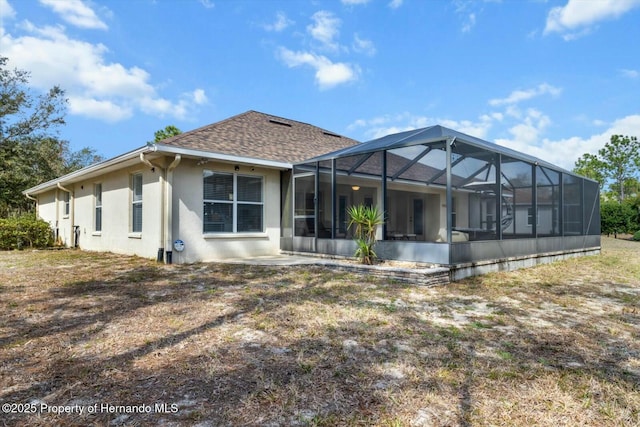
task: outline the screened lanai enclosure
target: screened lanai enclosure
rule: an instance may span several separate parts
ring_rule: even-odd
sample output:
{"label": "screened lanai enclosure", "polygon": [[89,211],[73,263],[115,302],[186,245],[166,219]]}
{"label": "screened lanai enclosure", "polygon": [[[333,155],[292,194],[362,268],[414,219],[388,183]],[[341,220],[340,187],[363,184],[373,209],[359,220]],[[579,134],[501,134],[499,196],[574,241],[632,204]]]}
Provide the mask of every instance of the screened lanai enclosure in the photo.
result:
{"label": "screened lanai enclosure", "polygon": [[598,251],[600,244],[599,190],[597,183],[530,156],[441,126],[434,126],[387,136],[321,156],[293,166],[293,202],[284,229],[289,228],[292,239],[285,239],[285,249],[351,257],[355,250],[346,209],[353,205],[376,205],[385,213],[385,223],[379,230],[376,251],[380,258],[421,262],[450,266],[461,264],[521,257]]}

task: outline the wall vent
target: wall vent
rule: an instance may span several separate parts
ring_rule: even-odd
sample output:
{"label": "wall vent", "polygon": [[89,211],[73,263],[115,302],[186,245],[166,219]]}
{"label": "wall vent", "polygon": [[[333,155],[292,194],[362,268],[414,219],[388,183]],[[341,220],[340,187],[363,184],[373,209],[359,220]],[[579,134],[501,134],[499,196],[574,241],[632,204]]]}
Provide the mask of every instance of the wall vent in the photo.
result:
{"label": "wall vent", "polygon": [[284,122],[273,119],[270,119],[269,122],[275,124],[283,126],[291,127],[293,126],[289,123]]}
{"label": "wall vent", "polygon": [[323,134],[329,136],[335,137],[338,138],[342,138],[341,136],[330,132],[324,131],[323,130]]}

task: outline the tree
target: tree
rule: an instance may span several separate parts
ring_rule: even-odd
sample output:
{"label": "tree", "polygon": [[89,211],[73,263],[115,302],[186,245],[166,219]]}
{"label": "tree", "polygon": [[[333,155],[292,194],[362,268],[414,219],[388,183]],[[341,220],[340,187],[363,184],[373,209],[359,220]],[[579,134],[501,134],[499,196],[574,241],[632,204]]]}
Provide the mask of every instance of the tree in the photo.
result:
{"label": "tree", "polygon": [[75,152],[68,150],[68,145],[64,145],[63,149],[64,155],[63,154],[64,162],[64,173],[69,173],[98,162],[105,159],[95,151],[93,148],[85,147]]}
{"label": "tree", "polygon": [[22,191],[39,183],[47,181],[102,159],[92,148],[84,148],[77,152],[70,151],[69,142],[61,140],[55,136],[58,127],[65,124],[64,116],[67,102],[62,89],[56,85],[43,95],[35,95],[29,86],[29,75],[27,71],[7,68],[8,58],[0,56],[0,217],[5,217],[33,210],[34,203],[23,196]]}
{"label": "tree", "polygon": [[176,136],[182,133],[180,129],[173,125],[168,125],[163,129],[159,130],[154,133],[154,142],[159,142],[163,140],[171,137]]}
{"label": "tree", "polygon": [[588,153],[586,153],[576,161],[573,172],[580,175],[594,180],[599,183],[601,188],[605,187],[606,178],[603,171],[604,167],[603,162],[595,155]]}
{"label": "tree", "polygon": [[576,161],[573,171],[581,175],[598,181],[603,189],[608,182],[608,188],[611,194],[615,195],[620,203],[630,194],[637,193],[638,189],[638,177],[640,169],[640,147],[635,136],[612,135],[609,142],[599,150],[597,155],[586,153]]}
{"label": "tree", "polygon": [[625,198],[625,182],[630,178],[635,178],[640,168],[640,148],[636,137],[632,136],[612,135],[609,143],[603,148],[599,150],[598,155],[602,164],[602,170],[605,176],[613,181],[614,188],[619,189],[618,199],[621,203]]}
{"label": "tree", "polygon": [[6,68],[8,58],[0,56],[0,144],[14,141],[18,141],[22,138],[46,135],[53,128],[65,124],[64,117],[67,102],[64,91],[58,86],[54,86],[45,95],[34,96],[26,86],[29,81],[29,72],[17,69],[11,70]]}

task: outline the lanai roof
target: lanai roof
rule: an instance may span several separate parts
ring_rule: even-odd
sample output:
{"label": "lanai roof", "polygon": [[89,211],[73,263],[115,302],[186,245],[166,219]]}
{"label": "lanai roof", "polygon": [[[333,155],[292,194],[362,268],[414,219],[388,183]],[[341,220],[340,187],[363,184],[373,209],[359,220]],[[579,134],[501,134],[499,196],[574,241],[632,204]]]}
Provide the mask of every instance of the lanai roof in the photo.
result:
{"label": "lanai roof", "polygon": [[325,161],[350,156],[360,155],[383,150],[391,150],[421,144],[435,143],[454,139],[479,148],[506,155],[515,159],[537,164],[548,168],[566,173],[572,173],[550,163],[540,159],[497,144],[438,125],[406,131],[389,135],[315,157],[305,162]]}

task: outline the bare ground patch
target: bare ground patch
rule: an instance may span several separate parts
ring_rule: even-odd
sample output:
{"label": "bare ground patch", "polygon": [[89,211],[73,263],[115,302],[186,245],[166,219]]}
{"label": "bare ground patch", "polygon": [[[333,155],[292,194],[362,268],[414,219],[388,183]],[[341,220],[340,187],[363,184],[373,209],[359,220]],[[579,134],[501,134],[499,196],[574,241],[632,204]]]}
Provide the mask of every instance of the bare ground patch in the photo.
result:
{"label": "bare ground patch", "polygon": [[[486,425],[639,425],[640,417],[640,244],[603,238],[603,254],[514,272],[488,275],[437,288],[422,288],[311,266],[267,267],[214,264],[165,266],[137,258],[72,251],[2,252],[0,256],[0,403],[99,408],[96,414],[0,414],[0,425],[370,425],[409,426]],[[102,405],[138,407],[141,413],[108,412]],[[171,404],[162,412],[156,403]]]}

